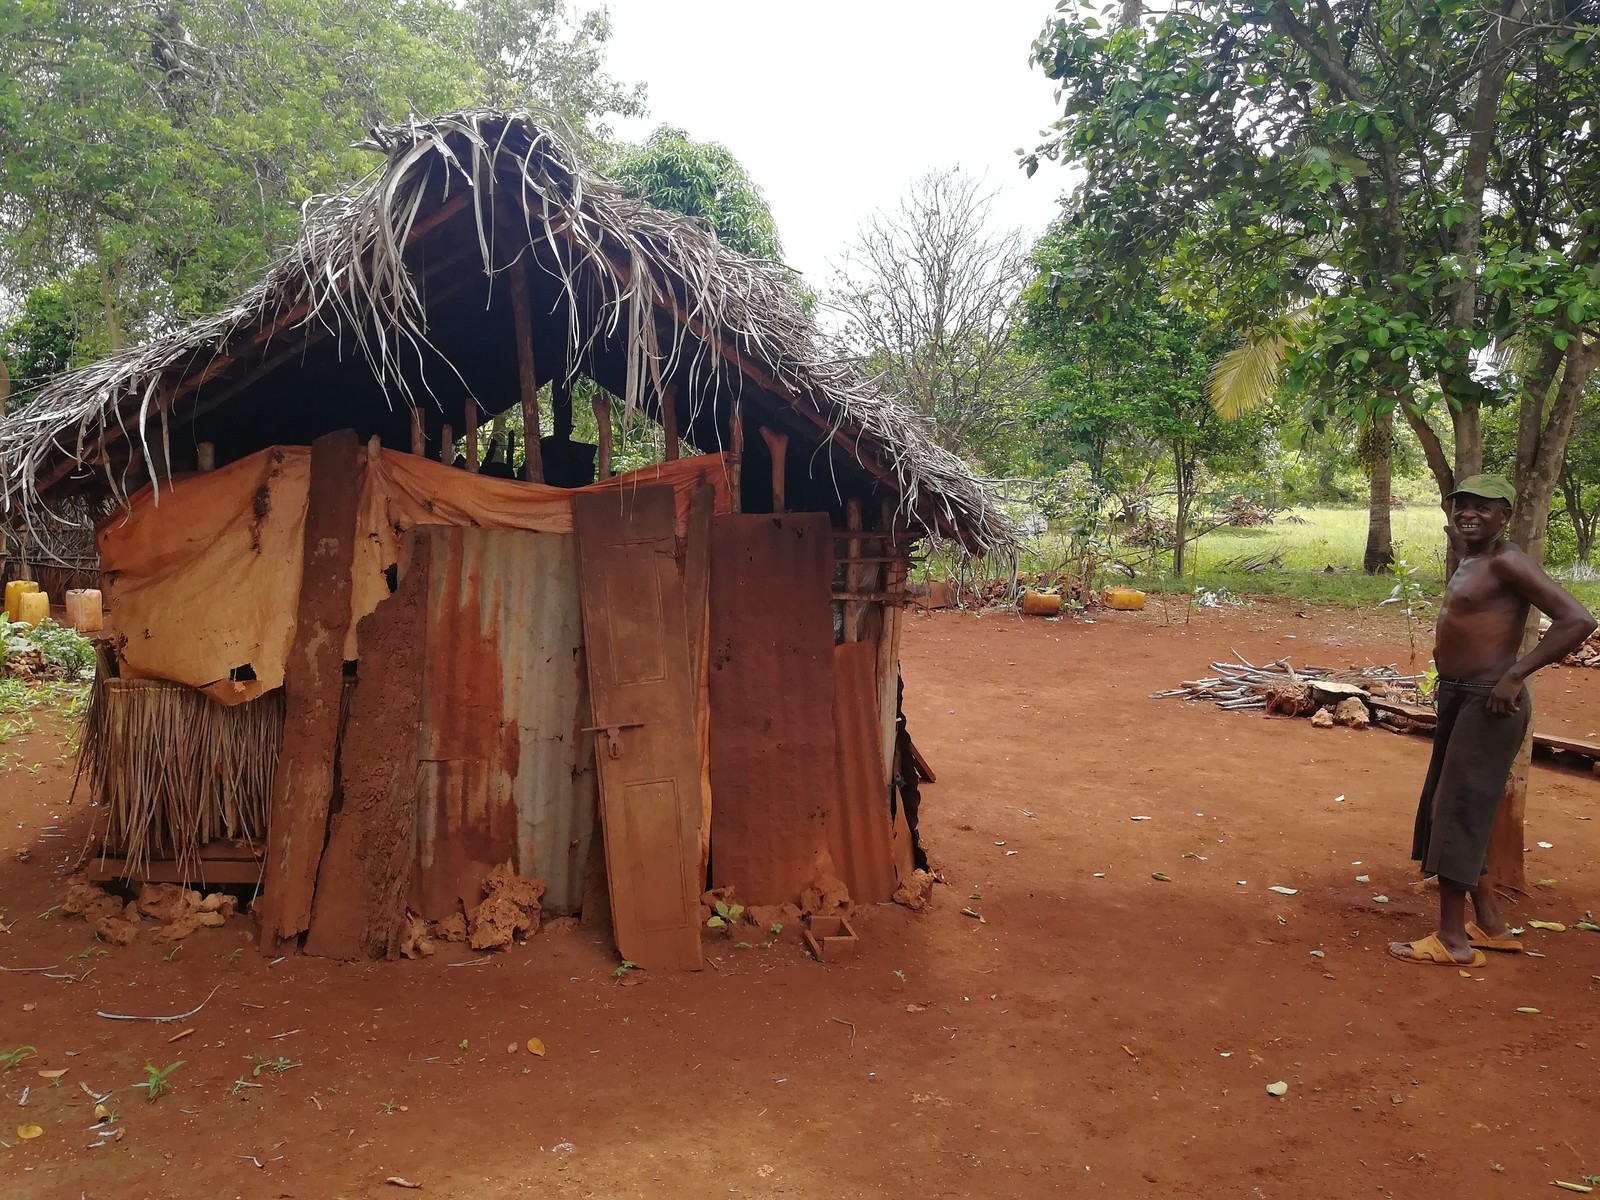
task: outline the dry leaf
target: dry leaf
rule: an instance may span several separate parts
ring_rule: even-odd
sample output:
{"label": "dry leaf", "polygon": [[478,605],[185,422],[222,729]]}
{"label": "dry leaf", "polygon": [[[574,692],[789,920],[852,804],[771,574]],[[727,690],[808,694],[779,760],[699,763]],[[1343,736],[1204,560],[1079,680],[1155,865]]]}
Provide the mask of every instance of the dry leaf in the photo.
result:
{"label": "dry leaf", "polygon": [[1370,882],[1370,875],[1362,874],[1354,878],[1356,882],[1365,884]]}
{"label": "dry leaf", "polygon": [[105,1120],[109,1115],[109,1109],[102,1103],[96,1103],[94,1110],[94,1115],[97,1120]]}
{"label": "dry leaf", "polygon": [[40,1078],[53,1080],[58,1079],[67,1073],[68,1068],[43,1070],[37,1071]]}
{"label": "dry leaf", "polygon": [[1462,978],[1471,979],[1472,977],[1471,972],[1464,970],[1459,970],[1459,974]]}
{"label": "dry leaf", "polygon": [[17,1136],[23,1140],[31,1140],[40,1137],[44,1131],[39,1125],[22,1125],[17,1128]]}
{"label": "dry leaf", "polygon": [[546,1048],[541,1039],[535,1037],[528,1040],[526,1044],[527,1049],[530,1053],[540,1057],[546,1056]]}
{"label": "dry leaf", "polygon": [[387,1177],[385,1182],[393,1186],[408,1189],[421,1189],[421,1184],[412,1182],[398,1176]]}
{"label": "dry leaf", "polygon": [[1297,895],[1297,889],[1290,888],[1279,885],[1275,885],[1267,889],[1273,892],[1284,895]]}
{"label": "dry leaf", "polygon": [[1523,1014],[1540,1014],[1541,1010],[1535,1007],[1520,1006],[1516,1008],[1516,1012]]}
{"label": "dry leaf", "polygon": [[1152,873],[1151,878],[1157,881],[1170,882],[1172,878],[1163,872],[1157,871]]}
{"label": "dry leaf", "polygon": [[1532,928],[1555,932],[1562,932],[1566,931],[1566,925],[1558,922],[1547,922],[1536,920],[1531,920],[1528,924]]}
{"label": "dry leaf", "polygon": [[1266,1085],[1266,1091],[1271,1095],[1280,1097],[1285,1095],[1288,1090],[1288,1084],[1284,1081],[1277,1081]]}

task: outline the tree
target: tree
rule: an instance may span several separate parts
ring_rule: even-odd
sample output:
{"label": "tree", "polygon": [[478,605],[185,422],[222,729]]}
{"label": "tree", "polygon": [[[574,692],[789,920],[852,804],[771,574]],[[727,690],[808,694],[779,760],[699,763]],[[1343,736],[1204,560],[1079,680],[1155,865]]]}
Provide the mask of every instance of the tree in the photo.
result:
{"label": "tree", "polygon": [[621,146],[616,152],[610,175],[631,194],[651,204],[703,220],[726,246],[757,258],[777,261],[782,255],[781,243],[765,197],[732,153],[718,143],[694,143],[682,129],[662,124],[642,144]]}
{"label": "tree", "polygon": [[344,187],[373,167],[372,153],[352,147],[373,125],[496,98],[511,104],[548,103],[580,128],[612,104],[635,112],[639,94],[617,86],[600,72],[598,55],[607,27],[601,17],[579,15],[565,39],[559,4],[500,1],[459,7],[441,0],[184,0],[156,5],[139,0],[36,0],[0,6],[0,272],[14,303],[39,287],[74,280],[63,293],[72,305],[69,324],[83,340],[72,357],[120,346],[225,303],[294,234],[305,199]]}
{"label": "tree", "polygon": [[[1224,419],[1234,419],[1263,405],[1282,385],[1285,361],[1302,345],[1309,329],[1309,310],[1303,308],[1286,316],[1279,330],[1248,331],[1239,344],[1219,358],[1208,379],[1208,399]],[[1387,569],[1394,561],[1392,534],[1392,479],[1394,436],[1394,416],[1392,407],[1345,403],[1345,410],[1363,414],[1357,425],[1357,456],[1368,477],[1368,535],[1361,566],[1370,575]],[[1317,424],[1320,418],[1310,414],[1308,423]]]}
{"label": "tree", "polygon": [[1165,454],[1173,476],[1174,522],[1170,546],[1174,575],[1183,575],[1193,513],[1204,471],[1239,464],[1261,445],[1259,424],[1249,418],[1225,421],[1208,398],[1207,381],[1212,365],[1227,346],[1227,338],[1208,322],[1165,302],[1149,287],[1112,305],[1101,304],[1102,284],[1078,255],[1078,244],[1068,225],[1055,226],[1036,246],[1033,259],[1037,274],[1025,293],[1024,345],[1036,353],[1045,372],[1044,394],[1032,413],[1041,428],[1045,468],[1056,471],[1075,458],[1086,462],[1096,483],[1109,491],[1122,491],[1113,459],[1119,450],[1138,463],[1152,464]]}
{"label": "tree", "polygon": [[[1125,273],[1156,266],[1187,302],[1207,305],[1242,329],[1265,313],[1311,305],[1316,331],[1289,366],[1290,383],[1314,396],[1363,397],[1399,412],[1420,441],[1442,494],[1484,464],[1480,413],[1486,401],[1518,407],[1517,509],[1509,535],[1537,558],[1577,402],[1600,357],[1600,148],[1594,137],[1600,82],[1593,0],[1263,0],[1178,0],[1155,17],[1106,32],[1093,16],[1064,5],[1035,46],[1036,60],[1060,83],[1064,117],[1036,156],[1071,160],[1088,172],[1074,206],[1098,256]],[[1520,792],[1503,807],[1508,829],[1490,853],[1497,882],[1522,883]],[[1515,335],[1534,347],[1526,373],[1498,369],[1485,351]],[[1453,464],[1428,411],[1440,406],[1453,428]]]}
{"label": "tree", "polygon": [[853,355],[926,420],[936,441],[946,449],[979,457],[1003,451],[1003,442],[1017,430],[1025,401],[1038,380],[1038,366],[1013,343],[1013,327],[1029,270],[1026,244],[1021,231],[991,229],[992,193],[958,170],[931,173],[917,182],[895,211],[877,214],[864,225],[838,271],[828,304],[842,320],[840,339],[846,353]]}

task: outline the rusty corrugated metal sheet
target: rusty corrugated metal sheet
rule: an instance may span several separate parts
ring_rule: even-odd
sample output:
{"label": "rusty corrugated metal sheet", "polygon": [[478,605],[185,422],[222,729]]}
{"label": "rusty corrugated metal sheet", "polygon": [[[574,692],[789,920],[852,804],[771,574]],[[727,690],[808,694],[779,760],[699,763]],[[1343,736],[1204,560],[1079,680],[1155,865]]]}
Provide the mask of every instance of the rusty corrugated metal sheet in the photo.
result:
{"label": "rusty corrugated metal sheet", "polygon": [[589,721],[575,545],[570,535],[443,527],[425,531],[436,541],[428,612],[428,663],[423,702],[423,763],[418,810],[418,903],[429,917],[443,915],[460,899],[475,899],[475,881],[488,866],[511,859],[520,874],[546,879],[545,909],[556,914],[572,913],[582,902],[584,869],[594,828],[596,789],[591,737],[578,731]]}

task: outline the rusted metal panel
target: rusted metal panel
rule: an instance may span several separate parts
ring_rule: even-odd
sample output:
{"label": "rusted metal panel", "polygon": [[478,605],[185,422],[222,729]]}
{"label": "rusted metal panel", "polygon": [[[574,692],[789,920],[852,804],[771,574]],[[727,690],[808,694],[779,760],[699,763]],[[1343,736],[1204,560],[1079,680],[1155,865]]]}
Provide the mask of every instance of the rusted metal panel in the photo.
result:
{"label": "rusted metal panel", "polygon": [[828,820],[829,843],[836,871],[857,903],[889,902],[896,887],[888,782],[884,769],[880,735],[876,648],[870,642],[850,642],[834,647],[834,711],[839,782],[837,805]]}
{"label": "rusted metal panel", "polygon": [[790,902],[831,865],[826,823],[835,806],[838,782],[833,714],[832,534],[826,514],[717,516],[712,525],[710,670],[712,823],[711,872],[714,885],[733,885],[741,902],[763,904]]}
{"label": "rusted metal panel", "polygon": [[419,531],[435,541],[426,637],[428,666],[422,706],[422,769],[418,810],[418,870],[414,898],[421,911],[434,918],[476,899],[476,882],[490,865],[511,860],[519,874],[546,879],[545,908],[556,915],[573,912],[582,902],[584,868],[594,827],[595,781],[590,736],[581,732],[588,714],[575,549],[572,536],[505,530],[436,527]]}

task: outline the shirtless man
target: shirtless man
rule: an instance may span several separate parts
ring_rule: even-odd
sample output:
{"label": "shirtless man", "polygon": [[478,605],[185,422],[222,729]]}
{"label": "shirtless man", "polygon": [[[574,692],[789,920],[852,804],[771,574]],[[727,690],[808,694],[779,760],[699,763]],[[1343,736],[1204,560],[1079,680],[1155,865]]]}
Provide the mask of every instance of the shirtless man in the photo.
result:
{"label": "shirtless man", "polygon": [[[1504,477],[1482,474],[1465,478],[1450,496],[1451,525],[1463,557],[1448,584],[1436,628],[1437,722],[1433,750],[1416,820],[1412,855],[1439,881],[1440,923],[1438,931],[1414,943],[1391,942],[1389,953],[1409,963],[1482,966],[1484,949],[1516,951],[1522,948],[1510,932],[1493,888],[1483,878],[1489,838],[1511,767],[1531,719],[1532,705],[1522,683],[1537,670],[1569,655],[1598,627],[1592,616],[1519,548],[1502,540],[1515,493]],[[1551,627],[1528,655],[1517,657],[1531,604],[1551,619]],[[1477,921],[1467,923],[1465,901],[1470,892]]]}

